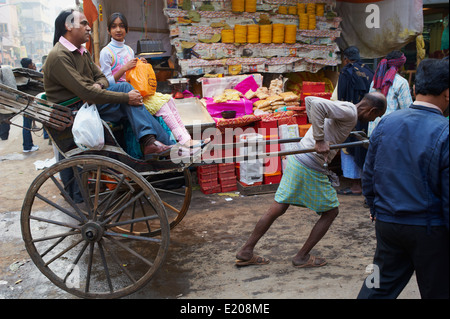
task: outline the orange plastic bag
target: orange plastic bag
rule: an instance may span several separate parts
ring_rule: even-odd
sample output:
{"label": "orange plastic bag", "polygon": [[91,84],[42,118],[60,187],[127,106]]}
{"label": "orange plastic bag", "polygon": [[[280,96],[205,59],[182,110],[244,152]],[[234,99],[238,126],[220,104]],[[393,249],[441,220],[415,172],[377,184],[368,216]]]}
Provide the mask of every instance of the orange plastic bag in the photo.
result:
{"label": "orange plastic bag", "polygon": [[126,72],[126,81],[130,83],[134,88],[140,92],[143,97],[148,96],[154,95],[156,91],[157,84],[156,77],[155,73],[151,64],[142,62],[141,60],[138,60],[136,67]]}

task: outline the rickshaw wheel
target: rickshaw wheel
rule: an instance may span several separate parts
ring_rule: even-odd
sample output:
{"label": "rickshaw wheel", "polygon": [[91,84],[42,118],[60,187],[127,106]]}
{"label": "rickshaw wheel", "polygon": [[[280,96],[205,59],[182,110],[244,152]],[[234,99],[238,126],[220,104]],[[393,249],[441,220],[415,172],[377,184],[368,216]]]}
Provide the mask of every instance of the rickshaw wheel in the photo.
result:
{"label": "rickshaw wheel", "polygon": [[[190,206],[192,195],[192,177],[189,169],[185,169],[181,176],[170,177],[159,179],[146,178],[154,188],[160,197],[166,209],[170,227],[171,230],[180,223],[185,216]],[[176,187],[172,190],[161,187],[161,184],[168,181],[179,181],[182,186]],[[153,236],[159,235],[160,230],[155,230],[145,235]]]}
{"label": "rickshaw wheel", "polygon": [[[74,295],[84,298],[119,298],[138,291],[150,281],[164,262],[169,245],[170,228],[164,206],[158,195],[148,181],[131,168],[115,160],[101,156],[90,155],[70,158],[60,161],[40,174],[32,183],[25,198],[21,215],[22,236],[27,250],[31,258],[40,271],[57,286]],[[134,228],[159,229],[159,234],[152,237],[148,237],[130,234]],[[69,195],[67,190],[78,185],[83,203],[77,204]],[[73,177],[63,185],[59,177],[62,171],[73,173]],[[146,205],[145,216],[135,217],[136,207]],[[120,233],[116,231],[117,227],[128,229],[129,233]]]}
{"label": "rickshaw wheel", "polygon": [[[185,169],[182,173],[169,173],[150,175],[146,177],[147,181],[152,185],[160,198],[165,208],[169,223],[170,229],[172,229],[182,221],[186,214],[189,208],[192,196],[192,178],[189,169]],[[161,229],[144,227],[125,228],[120,226],[115,229],[119,232],[139,236],[149,236],[151,237],[160,235]],[[146,205],[142,205],[139,207],[134,209],[134,216],[145,216]]]}

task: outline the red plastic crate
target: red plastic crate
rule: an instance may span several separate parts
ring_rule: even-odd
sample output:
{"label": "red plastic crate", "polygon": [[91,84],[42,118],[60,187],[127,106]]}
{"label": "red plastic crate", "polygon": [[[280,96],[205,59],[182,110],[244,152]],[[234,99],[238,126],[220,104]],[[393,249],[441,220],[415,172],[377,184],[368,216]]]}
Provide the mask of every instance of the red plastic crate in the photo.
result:
{"label": "red plastic crate", "polygon": [[221,192],[223,193],[227,192],[236,191],[237,189],[237,183],[233,185],[222,185],[221,188]]}
{"label": "red plastic crate", "polygon": [[275,119],[271,120],[263,120],[256,122],[255,128],[257,133],[265,136],[268,135],[274,134],[279,131],[278,130],[278,119]]}
{"label": "red plastic crate", "polygon": [[263,179],[263,183],[266,184],[279,184],[281,180],[282,176],[281,172],[277,172],[279,173],[271,174],[264,174]]}
{"label": "red plastic crate", "polygon": [[222,186],[218,185],[213,187],[209,187],[203,188],[201,186],[201,191],[205,194],[209,194],[220,193],[222,188],[220,187]]}
{"label": "red plastic crate", "polygon": [[302,92],[308,92],[306,93],[315,92],[324,92],[325,90],[325,82],[319,82],[303,81],[302,86]]}
{"label": "red plastic crate", "polygon": [[235,169],[233,168],[234,169],[230,171],[220,172],[218,174],[218,178],[220,179],[224,179],[236,177]]}
{"label": "red plastic crate", "polygon": [[236,185],[237,183],[237,177],[235,176],[231,177],[218,179],[221,186],[227,186]]}
{"label": "red plastic crate", "polygon": [[218,172],[218,165],[216,164],[209,164],[211,165],[207,165],[199,166],[198,168],[198,172],[203,174],[207,174],[216,173]]}
{"label": "red plastic crate", "polygon": [[280,173],[282,169],[282,164],[281,157],[271,157],[270,160],[266,161],[263,168],[264,175],[269,175],[273,174]]}
{"label": "red plastic crate", "polygon": [[205,188],[214,187],[218,185],[219,185],[218,179],[216,178],[217,179],[205,180],[199,180],[199,184],[201,188]]}
{"label": "red plastic crate", "polygon": [[[278,171],[281,170],[281,157],[277,157],[273,156],[275,157],[270,157],[264,160],[264,173],[273,173]],[[279,152],[281,151],[281,147],[280,144],[267,144],[266,147],[266,153],[270,153]],[[265,136],[265,140],[278,140],[279,138],[278,133],[277,135]]]}
{"label": "red plastic crate", "polygon": [[310,96],[321,97],[319,98],[329,99],[327,100],[331,99],[332,93],[322,91],[324,92],[302,92],[301,95],[301,100],[303,101],[303,105],[306,97]]}
{"label": "red plastic crate", "polygon": [[218,164],[218,172],[225,172],[234,171],[235,167],[235,163],[220,163],[222,164]]}
{"label": "red plastic crate", "polygon": [[299,115],[295,116],[297,126],[298,125],[304,125],[308,123],[308,118],[306,114],[304,115]]}
{"label": "red plastic crate", "polygon": [[198,171],[197,174],[199,180],[207,180],[216,179],[218,178],[218,174],[217,172],[209,173],[202,173]]}

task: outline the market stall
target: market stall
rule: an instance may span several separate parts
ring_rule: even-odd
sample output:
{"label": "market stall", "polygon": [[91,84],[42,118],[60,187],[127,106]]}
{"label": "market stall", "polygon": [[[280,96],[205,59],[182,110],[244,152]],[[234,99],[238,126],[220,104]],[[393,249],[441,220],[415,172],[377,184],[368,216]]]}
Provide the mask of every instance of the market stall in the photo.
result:
{"label": "market stall", "polygon": [[[338,75],[336,71],[340,61],[339,47],[335,41],[341,36],[341,19],[336,12],[336,0],[214,0],[210,1],[174,0],[141,1],[132,0],[130,6],[118,1],[99,1],[99,35],[100,49],[110,41],[106,29],[107,18],[114,12],[121,12],[126,15],[130,24],[126,42],[138,55],[146,41],[159,41],[161,52],[143,55],[154,67],[158,84],[158,92],[171,93],[181,118],[195,140],[212,137],[215,143],[237,143],[244,134],[256,134],[257,141],[302,136],[310,125],[305,112],[304,98],[309,95],[330,98]],[[252,166],[252,171],[246,170],[242,163],[235,163],[236,176],[234,186],[227,180],[226,189],[236,188],[240,180],[246,186],[276,185],[281,178],[283,158],[272,158]],[[269,151],[279,151],[289,146],[272,144]],[[215,183],[207,183],[218,191],[217,184],[221,185],[220,176]],[[213,152],[209,156],[219,158],[224,155],[219,151]],[[165,70],[160,67],[159,61],[167,61]],[[237,153],[245,149],[236,148],[228,152]]]}
{"label": "market stall", "polygon": [[283,0],[248,1],[240,0],[216,1],[167,1],[167,7],[164,12],[168,20],[171,42],[175,49],[183,76],[190,75],[216,74],[231,75],[250,73],[281,73],[305,71],[315,73],[326,66],[337,66],[340,62],[339,49],[335,41],[340,35],[339,27],[341,20],[333,11],[336,0],[313,0],[309,1]]}
{"label": "market stall", "polygon": [[[264,144],[258,146],[258,141],[302,137],[310,126],[304,107],[304,97],[312,95],[330,99],[338,73],[329,69],[340,64],[339,48],[335,41],[341,35],[340,24],[342,20],[335,12],[336,1],[330,0],[299,1],[295,0],[235,0],[199,1],[166,1],[164,12],[168,22],[170,38],[179,68],[179,76],[192,79],[201,85],[201,90],[196,91],[205,108],[216,123],[215,143],[233,144],[248,139],[256,141],[256,148],[262,147],[271,152],[289,150],[293,145]],[[201,168],[198,177],[202,191],[209,193],[238,189],[243,193],[254,193],[248,191],[248,187],[257,187],[259,192],[273,191],[282,178],[284,157],[235,163],[235,177],[229,176],[225,182],[219,173],[225,169],[218,164]],[[230,151],[234,154],[247,154],[251,148],[237,148]],[[211,153],[211,159],[224,157],[223,150]],[[231,185],[230,178],[235,182]]]}

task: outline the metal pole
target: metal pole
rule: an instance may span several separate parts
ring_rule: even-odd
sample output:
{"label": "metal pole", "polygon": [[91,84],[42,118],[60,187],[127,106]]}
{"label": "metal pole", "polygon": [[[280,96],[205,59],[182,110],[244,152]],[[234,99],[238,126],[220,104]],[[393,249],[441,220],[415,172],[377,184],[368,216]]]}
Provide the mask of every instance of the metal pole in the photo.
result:
{"label": "metal pole", "polygon": [[[225,163],[229,163],[259,159],[264,159],[272,157],[276,157],[292,155],[306,153],[311,153],[317,151],[313,148],[308,149],[301,149],[289,151],[278,152],[266,153],[250,155],[246,155],[226,157],[217,159],[212,158],[210,163],[206,163],[202,162],[202,164]],[[330,145],[330,150],[360,146],[368,146],[370,140],[366,139],[360,141],[347,143]]]}
{"label": "metal pole", "polygon": [[4,64],[4,60],[3,47],[3,37],[0,33],[0,41],[1,57],[1,61],[0,65],[3,64]]}

